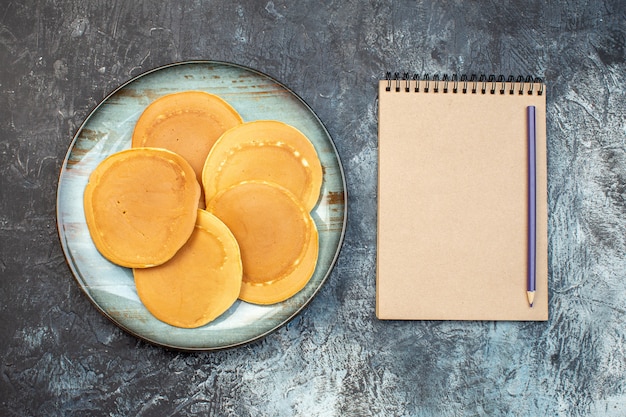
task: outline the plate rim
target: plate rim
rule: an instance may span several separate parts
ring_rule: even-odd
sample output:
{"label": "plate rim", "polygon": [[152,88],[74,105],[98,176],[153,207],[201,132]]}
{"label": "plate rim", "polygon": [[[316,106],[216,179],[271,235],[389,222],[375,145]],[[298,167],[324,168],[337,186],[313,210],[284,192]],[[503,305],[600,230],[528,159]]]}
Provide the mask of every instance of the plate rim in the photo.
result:
{"label": "plate rim", "polygon": [[[348,216],[348,191],[345,173],[339,153],[333,138],[324,124],[317,114],[306,101],[285,84],[264,72],[247,66],[227,61],[198,59],[200,60],[192,60],[176,61],[147,70],[129,78],[103,97],[89,112],[76,130],[69,144],[61,165],[57,179],[55,206],[57,236],[64,256],[64,260],[81,291],[100,314],[104,316],[118,328],[130,335],[151,345],[175,351],[201,352],[218,351],[248,345],[269,335],[285,326],[301,313],[312,301],[325,284],[335,267],[344,243],[346,233]],[[267,79],[279,86],[299,101],[310,113],[329,140],[330,145],[335,156],[343,190],[343,217],[337,246],[325,274],[311,295],[287,317],[277,325],[259,334],[242,341],[219,346],[183,347],[152,340],[130,329],[117,321],[99,305],[87,291],[79,279],[79,272],[71,261],[72,255],[66,243],[60,220],[61,216],[60,205],[62,181],[72,152],[82,132],[90,120],[106,102],[120,91],[136,81],[153,73],[184,65],[210,65],[232,67],[256,74],[256,75]]]}

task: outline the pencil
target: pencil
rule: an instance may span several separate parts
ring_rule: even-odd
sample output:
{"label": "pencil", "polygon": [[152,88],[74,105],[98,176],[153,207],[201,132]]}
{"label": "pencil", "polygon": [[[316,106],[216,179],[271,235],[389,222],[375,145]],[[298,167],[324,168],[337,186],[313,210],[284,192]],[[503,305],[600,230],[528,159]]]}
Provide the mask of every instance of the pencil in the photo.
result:
{"label": "pencil", "polygon": [[535,106],[527,106],[527,125],[528,147],[528,262],[527,285],[527,296],[530,307],[533,307],[536,288],[536,139],[535,110]]}

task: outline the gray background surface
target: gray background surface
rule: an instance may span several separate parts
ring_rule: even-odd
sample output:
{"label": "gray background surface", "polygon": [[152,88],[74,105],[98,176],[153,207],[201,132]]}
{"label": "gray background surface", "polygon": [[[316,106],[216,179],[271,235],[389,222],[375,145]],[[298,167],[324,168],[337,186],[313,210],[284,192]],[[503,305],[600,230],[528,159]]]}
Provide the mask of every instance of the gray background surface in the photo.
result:
{"label": "gray background surface", "polygon": [[[0,11],[0,416],[167,416],[171,415],[248,416],[626,416],[626,3],[622,1],[521,2],[459,1],[171,1],[3,1]],[[345,169],[349,195],[349,219],[344,245],[333,273],[314,301],[291,323],[263,339],[233,350],[205,353],[182,353],[151,346],[120,330],[97,312],[75,283],[61,251],[56,229],[55,198],[59,170],[73,135],[89,112],[112,90],[135,75],[164,64],[189,59],[223,60],[252,67],[280,80],[302,97],[317,113],[335,141]],[[548,85],[548,124],[550,321],[543,323],[446,322],[379,322],[374,314],[376,241],[377,81],[388,70],[440,73],[532,74],[544,78]]]}

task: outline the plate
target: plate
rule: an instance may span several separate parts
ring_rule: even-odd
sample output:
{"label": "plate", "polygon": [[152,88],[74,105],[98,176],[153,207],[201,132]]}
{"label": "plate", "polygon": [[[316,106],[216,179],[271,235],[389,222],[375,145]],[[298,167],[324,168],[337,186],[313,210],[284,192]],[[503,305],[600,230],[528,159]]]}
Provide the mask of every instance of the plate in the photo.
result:
{"label": "plate", "polygon": [[[91,113],[78,130],[70,146],[61,169],[57,193],[57,223],[61,244],[69,266],[80,287],[97,308],[122,329],[151,343],[175,349],[188,350],[208,350],[229,348],[254,341],[281,327],[302,310],[316,294],[330,274],[340,250],[346,227],[346,194],[345,179],[340,159],[331,137],[319,119],[308,105],[293,92],[274,79],[258,71],[230,63],[210,61],[192,61],[168,65],[139,75],[121,86],[105,98]],[[131,270],[114,265],[100,255],[90,238],[84,217],[83,192],[90,174],[99,163],[108,156],[131,146],[132,131],[139,116],[152,101],[164,95],[187,90],[201,90],[220,96],[236,109],[245,121],[266,119],[277,120],[293,125],[307,135],[317,150],[323,167],[323,181],[320,199],[312,214],[319,232],[319,259],[313,276],[304,289],[286,301],[268,306],[260,306],[238,301],[218,319],[202,327],[191,329],[173,327],[158,320],[149,313],[138,298]]]}

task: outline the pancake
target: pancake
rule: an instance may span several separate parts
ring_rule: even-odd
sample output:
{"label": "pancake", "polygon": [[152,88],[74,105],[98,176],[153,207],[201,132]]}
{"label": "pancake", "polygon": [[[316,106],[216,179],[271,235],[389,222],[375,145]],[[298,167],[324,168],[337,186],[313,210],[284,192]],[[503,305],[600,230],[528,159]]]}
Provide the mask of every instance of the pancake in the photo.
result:
{"label": "pancake", "polygon": [[117,265],[133,268],[151,267],[168,261],[185,243],[193,231],[197,215],[197,202],[200,196],[200,188],[192,167],[180,156],[164,149],[146,148],[135,148],[113,154],[100,163],[92,173],[84,193],[84,211],[89,232],[96,247],[103,256]]}
{"label": "pancake", "polygon": [[206,160],[202,175],[202,183],[206,201],[211,200],[218,192],[243,181],[258,180],[275,183],[287,189],[297,197],[308,212],[313,209],[319,198],[323,175],[321,164],[315,148],[306,136],[293,126],[273,120],[260,120],[241,124],[225,132],[215,144]]}
{"label": "pancake", "polygon": [[186,328],[195,328],[209,323],[224,313],[237,299],[240,292],[242,277],[242,264],[238,244],[231,232],[217,217],[203,210],[198,210],[197,222],[190,238],[171,260],[159,266],[133,270],[138,296],[147,309],[158,319],[170,325]]}
{"label": "pancake", "polygon": [[318,233],[314,222],[309,213],[299,200],[289,190],[275,184],[261,181],[247,181],[230,187],[222,191],[207,203],[207,210],[212,212],[228,226],[239,243],[243,266],[243,281],[239,299],[256,304],[272,304],[286,300],[302,289],[310,279],[315,269],[318,253]]}

